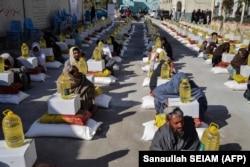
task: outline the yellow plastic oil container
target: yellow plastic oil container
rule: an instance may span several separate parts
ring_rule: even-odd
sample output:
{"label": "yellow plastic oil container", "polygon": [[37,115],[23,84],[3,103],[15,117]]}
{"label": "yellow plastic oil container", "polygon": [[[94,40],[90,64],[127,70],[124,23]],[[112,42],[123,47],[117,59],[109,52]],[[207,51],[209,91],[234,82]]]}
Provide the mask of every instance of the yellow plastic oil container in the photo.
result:
{"label": "yellow plastic oil container", "polygon": [[201,141],[201,142],[202,147],[203,145],[204,151],[219,151],[220,139],[220,133],[218,129],[219,129],[219,126],[216,124],[212,122],[209,126],[203,133]]}
{"label": "yellow plastic oil container", "polygon": [[79,71],[80,72],[86,75],[88,71],[88,69],[86,61],[81,57],[78,63],[78,67]]}
{"label": "yellow plastic oil container", "polygon": [[24,135],[22,123],[21,119],[18,115],[14,114],[14,112],[8,109],[4,111],[3,112],[3,113],[5,116],[2,121],[2,125],[4,137],[4,139],[8,147],[13,148],[19,147],[23,145],[24,143]]}
{"label": "yellow plastic oil container", "polygon": [[97,48],[99,47],[96,47],[93,52],[93,56],[95,61],[101,61],[102,60],[101,53],[101,51]]}
{"label": "yellow plastic oil container", "polygon": [[60,42],[65,42],[65,36],[62,32],[59,36]]}
{"label": "yellow plastic oil container", "polygon": [[52,55],[46,56],[46,61],[49,62],[54,62],[55,60],[53,53]]}
{"label": "yellow plastic oil container", "polygon": [[3,57],[0,57],[0,73],[4,72],[5,71],[5,67],[3,66],[5,66],[4,59]]}
{"label": "yellow plastic oil container", "polygon": [[183,103],[187,103],[191,102],[191,87],[188,80],[189,79],[183,78],[181,82],[179,87],[179,91],[180,101]]}
{"label": "yellow plastic oil container", "polygon": [[107,38],[107,43],[108,45],[112,45],[112,40],[110,36]]}
{"label": "yellow plastic oil container", "polygon": [[236,46],[233,44],[230,45],[229,53],[231,54],[235,54]]}
{"label": "yellow plastic oil container", "polygon": [[46,48],[46,42],[44,38],[42,37],[41,37],[39,42],[40,44],[40,48]]}
{"label": "yellow plastic oil container", "polygon": [[170,77],[170,67],[168,61],[166,61],[162,64],[161,69],[161,73],[160,77],[163,79],[169,79]]}
{"label": "yellow plastic oil container", "polygon": [[103,47],[103,43],[104,42],[100,41],[98,42],[98,46],[97,46],[100,52],[101,50],[102,52],[104,45]]}
{"label": "yellow plastic oil container", "polygon": [[71,84],[69,79],[66,75],[62,75],[60,78],[60,92],[61,98],[65,100],[73,98],[72,97],[70,92],[71,86]]}
{"label": "yellow plastic oil container", "polygon": [[27,44],[26,43],[22,43],[21,50],[22,58],[28,58],[29,56],[29,48]]}
{"label": "yellow plastic oil container", "polygon": [[167,55],[165,51],[163,49],[159,54],[159,58],[158,59],[159,61],[167,58]]}

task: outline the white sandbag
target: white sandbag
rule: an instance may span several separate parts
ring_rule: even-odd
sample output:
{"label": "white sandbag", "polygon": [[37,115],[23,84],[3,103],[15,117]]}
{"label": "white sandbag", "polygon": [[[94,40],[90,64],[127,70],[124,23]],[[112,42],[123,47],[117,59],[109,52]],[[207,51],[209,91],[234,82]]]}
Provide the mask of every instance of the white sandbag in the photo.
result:
{"label": "white sandbag", "polygon": [[245,91],[247,88],[247,83],[238,83],[234,80],[229,80],[231,81],[224,82],[224,85],[233,90],[240,91]]}
{"label": "white sandbag", "polygon": [[118,56],[115,56],[111,58],[115,60],[115,62],[119,63],[122,62],[123,59]]}
{"label": "white sandbag", "polygon": [[151,121],[146,122],[142,124],[144,127],[144,132],[142,138],[141,136],[141,140],[148,141],[152,140],[156,131],[158,130],[158,127],[153,124],[155,124],[155,120],[151,120]]}
{"label": "white sandbag", "polygon": [[144,87],[148,87],[150,82],[150,77],[146,77],[143,81],[142,87],[143,86]]}
{"label": "white sandbag", "polygon": [[95,77],[95,78],[94,81],[95,79],[95,84],[106,85],[114,84],[118,79],[115,77],[111,75],[107,77]]}
{"label": "white sandbag", "polygon": [[228,68],[220,67],[212,67],[211,69],[211,73],[212,72],[216,74],[225,74],[229,73],[227,69]]}
{"label": "white sandbag", "polygon": [[57,137],[64,137],[77,138],[87,140],[91,140],[94,136],[95,135],[97,130],[102,123],[103,122],[98,122],[92,119],[89,119],[86,126],[79,125],[61,124],[43,124],[38,122],[40,121],[37,120],[33,123],[29,129],[25,134],[26,137],[40,137],[44,136]]}
{"label": "white sandbag", "polygon": [[144,65],[146,66],[141,67],[142,71],[147,72],[150,70],[150,66],[148,65]]}
{"label": "white sandbag", "polygon": [[145,96],[142,98],[142,103],[141,108],[148,109],[154,109],[155,108],[154,101],[154,97],[149,95]]}
{"label": "white sandbag", "polygon": [[[146,65],[141,68],[143,70],[141,71],[148,72],[150,71],[150,65],[148,64]],[[154,71],[156,69],[159,64],[159,62],[156,62],[154,65]]]}
{"label": "white sandbag", "polygon": [[106,108],[110,108],[109,107],[112,97],[105,94],[101,94],[95,97],[95,104],[100,107]]}
{"label": "white sandbag", "polygon": [[207,59],[206,61],[205,59],[205,64],[212,64],[212,59]]}
{"label": "white sandbag", "polygon": [[142,61],[144,62],[142,63],[148,63],[149,59],[148,57],[143,57]]}
{"label": "white sandbag", "polygon": [[45,80],[48,76],[46,74],[42,73],[37,73],[39,74],[30,74],[30,80],[34,82],[44,82]]}
{"label": "white sandbag", "polygon": [[49,68],[56,69],[60,68],[63,64],[62,63],[58,61],[53,61],[55,62],[46,62],[46,67]]}
{"label": "white sandbag", "polygon": [[197,57],[199,58],[203,58],[203,52],[200,52]]}
{"label": "white sandbag", "polygon": [[0,103],[1,103],[17,104],[17,105],[19,104],[28,97],[30,96],[30,95],[24,92],[20,91],[19,92],[18,94],[0,94]]}

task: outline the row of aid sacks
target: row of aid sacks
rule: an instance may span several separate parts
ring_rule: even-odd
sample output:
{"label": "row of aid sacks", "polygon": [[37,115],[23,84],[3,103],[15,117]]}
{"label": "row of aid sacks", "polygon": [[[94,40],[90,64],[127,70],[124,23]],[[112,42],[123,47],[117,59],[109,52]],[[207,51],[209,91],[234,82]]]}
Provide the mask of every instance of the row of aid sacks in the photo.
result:
{"label": "row of aid sacks", "polygon": [[[197,58],[203,58],[205,63],[212,66],[212,56],[205,57],[202,52],[198,53],[203,41],[207,41],[211,41],[211,34],[216,31],[204,25],[199,25],[190,23],[182,22],[178,23],[167,21],[169,22],[162,22],[161,27],[166,31],[172,36],[179,41],[184,45],[197,53]],[[247,48],[250,41],[250,39],[243,39],[238,35],[233,34],[228,32],[223,35],[218,35],[218,40],[219,44],[226,42],[230,42],[230,48],[229,53],[222,53],[222,63],[228,65],[234,57],[240,48]],[[234,91],[245,91],[247,88],[247,82],[250,75],[250,57],[248,57],[248,65],[241,65],[240,69],[240,73],[232,79],[234,80],[224,81],[223,85]],[[215,74],[228,74],[229,77],[229,72],[226,66],[217,66],[212,68],[211,66],[210,71]]]}

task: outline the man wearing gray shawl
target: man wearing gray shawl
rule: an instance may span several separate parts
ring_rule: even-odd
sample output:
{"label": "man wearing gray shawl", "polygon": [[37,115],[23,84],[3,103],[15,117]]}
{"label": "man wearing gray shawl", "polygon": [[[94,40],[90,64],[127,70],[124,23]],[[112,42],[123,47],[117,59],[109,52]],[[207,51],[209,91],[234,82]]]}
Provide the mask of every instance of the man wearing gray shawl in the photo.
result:
{"label": "man wearing gray shawl", "polygon": [[192,117],[188,116],[183,116],[183,112],[180,108],[176,107],[178,108],[172,109],[167,108],[163,111],[166,113],[167,123],[160,127],[156,132],[152,141],[150,148],[151,151],[198,151],[200,146],[200,141],[197,132],[195,128],[195,124]]}

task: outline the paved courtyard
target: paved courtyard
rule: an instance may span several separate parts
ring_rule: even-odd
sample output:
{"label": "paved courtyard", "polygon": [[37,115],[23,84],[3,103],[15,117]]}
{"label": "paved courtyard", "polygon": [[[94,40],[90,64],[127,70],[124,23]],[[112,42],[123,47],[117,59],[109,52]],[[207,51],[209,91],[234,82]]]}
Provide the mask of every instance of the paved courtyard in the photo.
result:
{"label": "paved courtyard", "polygon": [[[123,57],[123,61],[119,64],[120,70],[114,72],[119,81],[113,85],[105,86],[100,86],[104,93],[112,97],[110,108],[106,109],[100,107],[92,119],[103,122],[103,124],[95,136],[93,140],[89,141],[79,139],[67,138],[45,137],[36,137],[35,140],[37,155],[37,161],[52,164],[56,164],[60,167],[78,167],[82,166],[101,167],[127,167],[129,166],[134,167],[138,166],[138,154],[140,150],[148,150],[151,142],[141,140],[144,129],[143,123],[154,119],[155,109],[141,109],[142,97],[149,95],[149,87],[143,87],[142,83],[147,74],[140,69],[144,65],[142,61],[143,53],[145,49],[143,38],[143,22],[132,22],[135,27],[135,31],[127,47],[128,48]],[[211,65],[205,64],[204,60],[196,57],[196,53],[184,46],[178,41],[168,34],[163,29],[159,28],[160,34],[166,36],[169,41],[172,45],[175,64],[177,71],[185,72],[204,90],[208,100],[208,109],[206,115],[205,122],[209,123],[213,121],[220,125],[221,137],[221,150],[250,150],[250,145],[248,139],[250,135],[249,129],[250,105],[243,97],[243,91],[233,91],[222,84],[228,80],[228,74],[214,74],[210,71]],[[21,117],[23,122],[24,130],[26,132],[34,121],[38,119],[47,109],[47,101],[50,95],[56,91],[56,86],[55,82],[61,72],[62,68],[49,71],[47,72],[48,77],[45,82],[38,83],[36,82],[32,83],[33,88],[26,92],[31,95],[19,105],[4,104],[0,104],[0,110],[11,109]],[[94,45],[84,49],[90,56]],[[157,20],[152,20],[156,25],[160,26],[161,21]],[[1,130],[0,139],[4,138]],[[1,121],[3,116],[1,115]]]}

